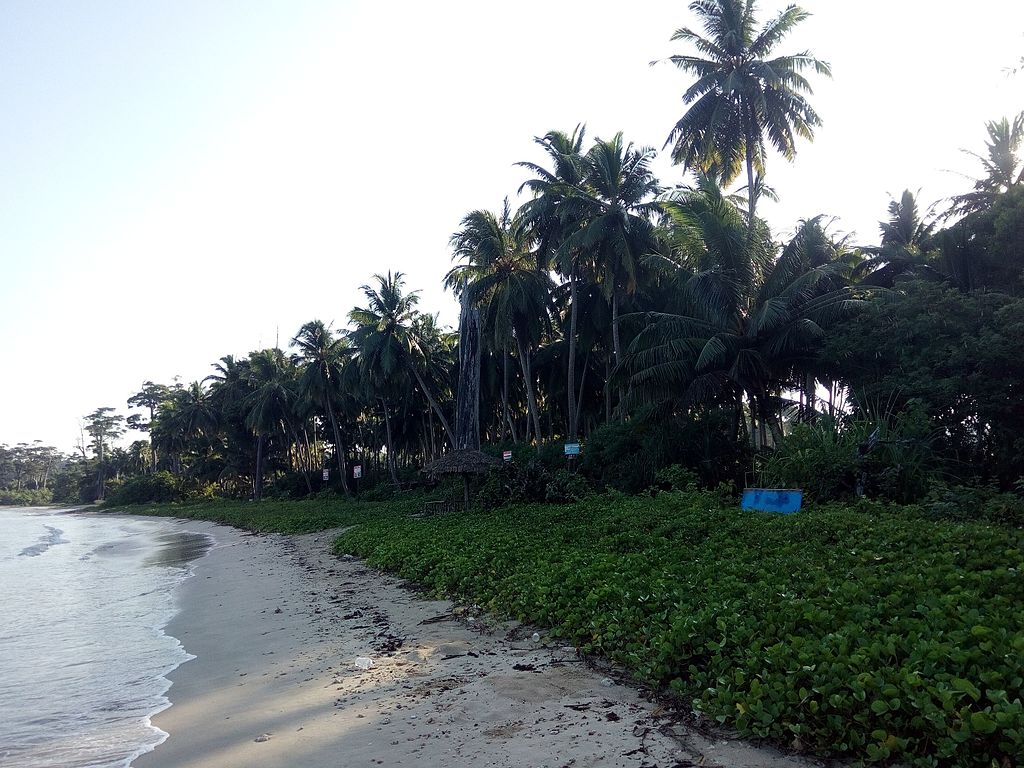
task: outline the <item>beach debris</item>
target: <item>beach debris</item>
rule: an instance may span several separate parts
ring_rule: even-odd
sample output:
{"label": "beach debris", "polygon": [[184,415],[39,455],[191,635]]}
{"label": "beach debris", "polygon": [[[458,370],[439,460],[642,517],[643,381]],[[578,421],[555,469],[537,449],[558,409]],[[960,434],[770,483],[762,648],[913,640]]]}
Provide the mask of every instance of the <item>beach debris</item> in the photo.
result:
{"label": "beach debris", "polygon": [[373,667],[374,661],[369,657],[361,656],[355,658],[355,666],[359,669],[363,670],[367,670]]}
{"label": "beach debris", "polygon": [[274,610],[275,615],[276,614],[278,614],[282,613],[282,609],[279,607]]}
{"label": "beach debris", "polygon": [[271,734],[267,733],[264,733],[254,739],[254,741],[260,743],[269,741],[271,738]]}
{"label": "beach debris", "polygon": [[541,638],[539,633],[535,631],[532,635],[531,640],[535,643],[539,643]]}
{"label": "beach debris", "polygon": [[611,687],[616,684],[614,680],[609,677],[603,677],[600,682],[601,685],[607,687]]}

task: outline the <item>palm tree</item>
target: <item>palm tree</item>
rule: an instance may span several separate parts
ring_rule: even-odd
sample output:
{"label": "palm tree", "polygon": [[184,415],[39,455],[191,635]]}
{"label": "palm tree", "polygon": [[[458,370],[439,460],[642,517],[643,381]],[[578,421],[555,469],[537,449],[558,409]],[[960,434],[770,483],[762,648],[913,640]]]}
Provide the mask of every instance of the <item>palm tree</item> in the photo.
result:
{"label": "palm tree", "polygon": [[394,484],[398,485],[397,471],[394,461],[394,444],[389,411],[389,402],[401,388],[401,381],[411,374],[413,378],[439,420],[451,444],[455,446],[455,438],[448,421],[431,388],[427,385],[421,370],[429,356],[429,343],[418,333],[417,322],[421,316],[416,308],[419,298],[417,291],[403,293],[404,277],[401,272],[388,272],[386,276],[374,275],[377,287],[361,286],[368,303],[366,308],[354,308],[349,314],[349,319],[355,326],[348,336],[354,348],[359,370],[367,387],[382,405],[388,440],[388,462]]}
{"label": "palm tree", "polygon": [[298,348],[300,357],[304,364],[300,375],[299,390],[302,396],[320,406],[331,423],[341,485],[346,498],[351,494],[347,481],[347,470],[345,456],[345,446],[342,440],[338,423],[336,403],[342,375],[343,360],[349,352],[344,338],[336,338],[321,320],[314,320],[303,325],[292,341],[292,345]]}
{"label": "palm tree", "polygon": [[648,313],[646,325],[630,345],[624,366],[630,379],[632,398],[643,403],[676,403],[684,409],[711,403],[732,403],[739,431],[742,398],[749,402],[753,432],[764,446],[769,428],[778,435],[777,412],[781,388],[802,382],[827,327],[859,300],[847,284],[853,261],[843,246],[830,242],[818,218],[803,222],[795,237],[774,261],[764,256],[772,251],[766,232],[758,235],[759,251],[751,254],[743,215],[707,178],[700,187],[678,192],[665,202],[676,252],[670,257],[658,257],[679,283],[676,304],[670,311]]}
{"label": "palm tree", "polygon": [[1024,166],[1018,152],[1024,137],[1024,111],[1015,117],[1012,122],[1005,117],[998,121],[990,121],[985,124],[988,137],[985,156],[966,150],[962,151],[977,158],[983,165],[986,175],[975,182],[973,191],[953,198],[953,206],[946,215],[965,215],[986,209],[991,205],[995,197],[1024,182]]}
{"label": "palm tree", "polygon": [[757,32],[755,0],[694,0],[689,7],[703,23],[704,36],[686,27],[678,29],[671,38],[691,44],[699,55],[674,55],[669,61],[698,80],[683,93],[684,104],[691,105],[670,132],[665,147],[672,145],[673,161],[713,175],[723,184],[729,184],[746,167],[750,235],[753,240],[757,182],[755,174],[764,175],[767,141],[788,160],[794,159],[797,136],[812,140],[814,129],[822,122],[805,97],[813,91],[803,73],[808,70],[830,77],[830,67],[807,52],[767,58],[787,34],[810,15],[793,4]]}
{"label": "palm tree", "polygon": [[577,440],[578,416],[576,385],[576,361],[579,307],[579,284],[584,272],[594,272],[585,261],[587,253],[569,243],[570,236],[580,228],[583,218],[575,191],[582,185],[586,172],[582,149],[586,126],[578,125],[571,135],[556,130],[534,139],[546,152],[552,164],[552,170],[531,162],[517,163],[532,172],[536,178],[527,180],[520,188],[530,190],[534,197],[521,208],[524,223],[529,225],[538,240],[537,252],[542,267],[552,266],[569,284],[569,312],[567,358],[567,437],[570,442]]}
{"label": "palm tree", "polygon": [[651,199],[660,191],[650,167],[655,151],[649,148],[634,150],[632,144],[624,144],[622,133],[618,133],[609,141],[597,140],[584,158],[586,173],[584,184],[577,188],[576,195],[581,224],[568,238],[567,245],[570,251],[577,249],[589,254],[598,271],[612,310],[612,342],[616,366],[621,363],[619,307],[623,295],[634,293],[640,261],[657,248],[657,239],[653,220],[661,213],[659,204]]}
{"label": "palm tree", "polygon": [[471,304],[480,308],[483,324],[499,348],[507,351],[514,344],[518,355],[530,414],[539,449],[541,438],[539,412],[531,363],[532,353],[546,331],[550,330],[550,298],[553,287],[551,279],[545,271],[539,268],[530,247],[530,234],[521,215],[512,216],[507,199],[500,215],[478,209],[466,215],[461,222],[461,229],[450,237],[455,258],[464,260],[445,276],[446,285],[459,292],[466,291]]}
{"label": "palm tree", "polygon": [[907,276],[941,278],[940,274],[928,263],[927,252],[935,225],[934,220],[929,216],[921,217],[914,194],[909,190],[904,190],[899,200],[891,200],[888,207],[889,218],[879,223],[881,237],[880,246],[862,248],[868,257],[857,265],[855,272],[864,284],[891,287],[896,277]]}
{"label": "palm tree", "polygon": [[[281,435],[286,441],[290,436],[296,438],[293,422],[296,397],[290,361],[280,349],[272,348],[250,353],[245,371],[250,391],[241,402],[246,412],[245,423],[257,437],[256,460],[253,489],[255,500],[261,500],[262,493],[265,457],[268,440]],[[311,485],[307,474],[303,472],[308,491],[312,492]]]}

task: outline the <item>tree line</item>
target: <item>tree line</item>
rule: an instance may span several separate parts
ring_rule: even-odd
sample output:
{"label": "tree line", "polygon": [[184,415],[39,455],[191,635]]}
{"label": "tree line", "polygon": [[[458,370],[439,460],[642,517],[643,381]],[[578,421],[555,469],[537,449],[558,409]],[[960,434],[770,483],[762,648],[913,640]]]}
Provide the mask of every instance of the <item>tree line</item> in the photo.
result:
{"label": "tree line", "polygon": [[[454,264],[443,284],[482,318],[480,429],[485,445],[515,447],[520,456],[563,441],[625,446],[606,461],[629,461],[653,426],[687,435],[688,446],[649,452],[642,474],[672,463],[689,464],[706,484],[742,480],[758,457],[777,455],[795,430],[807,440],[809,425],[817,426],[816,451],[859,419],[892,426],[890,446],[926,444],[931,468],[959,482],[992,482],[1008,489],[1017,479],[1024,415],[1010,397],[1020,386],[1001,371],[1018,364],[1010,329],[1021,327],[1024,280],[1024,176],[1018,151],[1024,131],[1024,114],[988,123],[979,179],[963,194],[925,212],[909,189],[889,205],[878,246],[859,245],[835,234],[830,220],[819,214],[794,223],[792,235],[781,239],[757,213],[759,200],[776,194],[764,181],[770,152],[794,159],[799,139],[810,140],[822,122],[810,103],[813,76],[830,77],[830,67],[807,52],[779,56],[776,47],[809,14],[793,5],[760,26],[751,2],[713,0],[690,4],[704,30],[678,29],[672,37],[689,48],[670,60],[694,80],[683,94],[685,113],[670,130],[665,146],[691,183],[665,187],[651,171],[656,149],[636,146],[621,135],[589,138],[584,125],[535,138],[541,161],[522,161],[524,204],[468,212],[450,238]],[[106,406],[85,418],[95,466],[81,481],[101,498],[108,479],[162,472],[223,494],[262,496],[269,480],[277,492],[312,494],[326,487],[350,496],[356,463],[365,482],[385,477],[395,487],[455,444],[453,428],[460,339],[421,307],[400,271],[372,276],[342,329],[313,320],[298,328],[287,349],[270,348],[220,359],[202,382],[163,384],[147,381],[126,403],[144,413],[125,419]],[[128,427],[148,435],[122,450],[113,443]],[[945,318],[927,316],[927,302],[948,306]],[[968,328],[978,347],[958,356],[956,344],[970,343]],[[911,437],[907,413],[924,420]],[[934,381],[957,357],[941,388]]]}

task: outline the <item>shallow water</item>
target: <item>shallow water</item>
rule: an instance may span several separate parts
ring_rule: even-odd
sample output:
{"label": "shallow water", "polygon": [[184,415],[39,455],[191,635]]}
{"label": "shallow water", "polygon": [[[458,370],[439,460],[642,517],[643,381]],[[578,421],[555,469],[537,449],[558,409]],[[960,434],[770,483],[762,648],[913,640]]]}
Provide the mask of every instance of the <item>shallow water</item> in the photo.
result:
{"label": "shallow water", "polygon": [[150,717],[167,706],[167,673],[190,658],[178,641],[162,631],[175,612],[175,588],[190,575],[189,564],[206,552],[213,542],[205,535],[179,531],[168,520],[145,520],[0,507],[0,765],[21,768],[52,766],[110,768],[129,765],[133,758],[159,744],[167,735],[150,725]]}

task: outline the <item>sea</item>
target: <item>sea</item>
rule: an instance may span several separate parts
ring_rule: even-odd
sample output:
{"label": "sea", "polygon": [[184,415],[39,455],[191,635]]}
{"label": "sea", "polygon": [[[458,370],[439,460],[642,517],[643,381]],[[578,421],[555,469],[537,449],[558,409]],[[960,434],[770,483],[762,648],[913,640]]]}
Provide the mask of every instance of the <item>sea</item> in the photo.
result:
{"label": "sea", "polygon": [[151,717],[168,706],[169,672],[193,657],[164,629],[176,612],[176,589],[192,574],[192,565],[214,545],[210,536],[187,532],[167,520],[131,518],[48,509],[0,507],[0,766],[7,768],[123,768],[168,737],[152,725]]}

